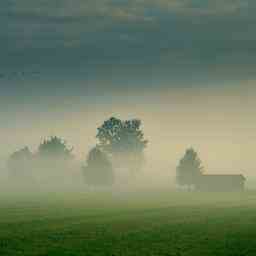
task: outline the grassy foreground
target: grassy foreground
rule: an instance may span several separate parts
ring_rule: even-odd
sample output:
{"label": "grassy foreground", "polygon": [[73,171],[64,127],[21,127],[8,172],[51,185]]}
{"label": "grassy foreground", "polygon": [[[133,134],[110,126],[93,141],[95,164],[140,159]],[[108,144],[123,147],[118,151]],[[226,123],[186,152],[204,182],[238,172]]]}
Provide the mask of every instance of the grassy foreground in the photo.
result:
{"label": "grassy foreground", "polygon": [[242,194],[213,194],[203,195],[196,193],[175,192],[170,190],[152,193],[147,192],[129,193],[108,192],[86,193],[67,193],[61,194],[51,193],[17,198],[13,196],[7,197],[2,195],[0,199],[0,256],[37,255],[46,256],[57,255],[61,256],[66,255],[72,256],[79,255],[160,255],[199,256],[218,255],[222,256],[256,255],[256,192],[246,192]]}

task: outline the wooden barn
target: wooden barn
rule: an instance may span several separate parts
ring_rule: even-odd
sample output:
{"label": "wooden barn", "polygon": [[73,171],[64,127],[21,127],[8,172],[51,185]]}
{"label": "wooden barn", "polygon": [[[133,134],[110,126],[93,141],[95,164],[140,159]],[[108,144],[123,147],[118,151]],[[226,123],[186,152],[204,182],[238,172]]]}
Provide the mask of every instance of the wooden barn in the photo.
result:
{"label": "wooden barn", "polygon": [[203,191],[214,191],[218,192],[218,191],[222,192],[227,191],[240,191],[244,190],[245,182],[245,178],[244,176],[240,174],[241,175],[201,175],[198,179],[195,185],[196,190]]}

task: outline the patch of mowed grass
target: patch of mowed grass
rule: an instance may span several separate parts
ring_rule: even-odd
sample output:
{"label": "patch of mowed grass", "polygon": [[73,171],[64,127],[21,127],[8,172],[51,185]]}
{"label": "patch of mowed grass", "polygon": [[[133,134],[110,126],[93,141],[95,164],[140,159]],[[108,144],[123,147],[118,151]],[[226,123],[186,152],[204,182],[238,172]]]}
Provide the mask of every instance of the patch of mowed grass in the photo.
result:
{"label": "patch of mowed grass", "polygon": [[256,255],[256,208],[255,199],[256,193],[252,192],[240,194],[217,194],[177,193],[173,191],[164,191],[153,193],[131,193],[121,196],[114,193],[85,193],[70,195],[48,196],[39,196],[17,200],[2,200],[0,211],[0,255],[87,255],[193,255],[197,256],[218,255],[222,256]]}

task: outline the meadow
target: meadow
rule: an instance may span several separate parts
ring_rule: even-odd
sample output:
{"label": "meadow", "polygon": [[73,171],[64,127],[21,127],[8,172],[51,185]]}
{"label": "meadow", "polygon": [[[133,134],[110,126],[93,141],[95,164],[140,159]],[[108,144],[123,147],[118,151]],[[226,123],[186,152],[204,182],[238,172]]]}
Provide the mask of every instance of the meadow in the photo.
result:
{"label": "meadow", "polygon": [[256,191],[247,191],[243,193],[215,193],[179,192],[169,189],[164,189],[155,191],[139,190],[131,192],[113,191],[52,192],[42,193],[12,194],[8,195],[1,193],[0,198],[0,256],[10,255],[14,256],[25,255],[51,256],[56,255],[60,256],[93,255],[118,255],[122,256],[135,255],[212,256],[235,256],[256,255]]}

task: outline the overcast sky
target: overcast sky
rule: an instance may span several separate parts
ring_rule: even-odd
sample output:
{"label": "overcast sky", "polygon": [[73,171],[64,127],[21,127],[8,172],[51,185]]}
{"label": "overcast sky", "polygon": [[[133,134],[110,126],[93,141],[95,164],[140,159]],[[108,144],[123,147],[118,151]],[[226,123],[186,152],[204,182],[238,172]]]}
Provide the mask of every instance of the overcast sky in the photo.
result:
{"label": "overcast sky", "polygon": [[[154,124],[150,120],[152,115],[170,112],[155,122],[162,123],[166,133],[172,133],[170,140],[170,151],[180,148],[177,156],[185,147],[197,142],[203,152],[208,148],[228,150],[232,148],[234,138],[238,138],[237,150],[224,165],[228,167],[232,160],[239,161],[239,168],[243,166],[243,162],[252,160],[246,158],[240,159],[240,148],[246,149],[250,140],[250,151],[254,146],[252,129],[256,123],[253,115],[255,91],[256,45],[256,4],[254,0],[85,0],[6,0],[0,2],[0,114],[1,118],[0,127],[3,141],[7,146],[7,153],[24,144],[34,145],[43,137],[57,133],[65,135],[79,148],[80,154],[86,152],[85,148],[94,143],[95,127],[112,114],[127,117],[134,116],[144,118],[147,125],[154,129]],[[176,135],[182,128],[171,124],[177,122],[183,125],[183,137],[180,145]],[[198,121],[205,117],[207,124],[198,125],[197,129],[189,126],[194,120]],[[156,143],[158,130],[153,131],[147,128],[150,135]],[[217,159],[216,155],[208,161],[209,166]],[[224,126],[217,127],[213,120],[216,120]],[[233,131],[233,138],[229,132],[234,126],[237,130]],[[166,143],[163,147],[168,150],[166,139],[161,140]],[[175,140],[176,149],[172,144],[171,140]],[[181,122],[180,114],[185,118]],[[248,166],[253,167],[252,161]]]}
{"label": "overcast sky", "polygon": [[180,74],[187,74],[204,73],[213,77],[218,76],[231,79],[231,76],[242,77],[253,76],[255,64],[255,41],[256,37],[255,26],[256,17],[255,12],[256,3],[252,0],[129,0],[75,0],[71,2],[67,0],[21,0],[8,0],[0,2],[0,31],[1,56],[0,65],[3,75],[12,70],[32,72],[42,72],[42,76],[50,75],[50,71],[60,72],[64,69],[68,69],[70,73],[78,69],[82,72],[81,76],[92,79],[100,79],[103,75],[110,78],[109,72],[120,72],[116,77],[130,77],[131,74],[142,79],[154,69],[152,76],[165,79],[181,79]]}

